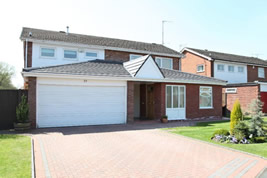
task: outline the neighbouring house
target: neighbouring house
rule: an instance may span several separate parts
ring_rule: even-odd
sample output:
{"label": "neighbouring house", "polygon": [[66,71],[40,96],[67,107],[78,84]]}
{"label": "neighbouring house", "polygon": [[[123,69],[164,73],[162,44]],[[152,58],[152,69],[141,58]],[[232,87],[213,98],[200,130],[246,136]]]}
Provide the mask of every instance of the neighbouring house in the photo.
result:
{"label": "neighbouring house", "polygon": [[149,119],[159,119],[164,115],[168,115],[169,120],[192,119],[198,119],[212,117],[220,118],[222,114],[221,101],[222,103],[222,87],[227,83],[219,79],[187,73],[179,71],[179,59],[182,55],[178,52],[159,44],[132,41],[108,38],[74,34],[68,32],[60,32],[41,30],[29,28],[23,28],[21,39],[24,43],[25,61],[25,67],[22,73],[28,88],[28,100],[30,108],[30,118],[33,126],[38,128],[47,127],[77,126],[84,125],[119,124],[130,122],[140,118]]}
{"label": "neighbouring house", "polygon": [[249,110],[249,105],[253,99],[255,99],[260,96],[261,100],[265,103],[263,107],[263,112],[267,112],[267,61],[257,58],[238,55],[205,50],[190,48],[185,48],[180,52],[185,55],[181,62],[181,71],[188,72],[200,75],[226,80],[229,83],[223,87],[223,105],[228,113],[231,110],[236,99],[239,99],[242,107],[245,111]]}

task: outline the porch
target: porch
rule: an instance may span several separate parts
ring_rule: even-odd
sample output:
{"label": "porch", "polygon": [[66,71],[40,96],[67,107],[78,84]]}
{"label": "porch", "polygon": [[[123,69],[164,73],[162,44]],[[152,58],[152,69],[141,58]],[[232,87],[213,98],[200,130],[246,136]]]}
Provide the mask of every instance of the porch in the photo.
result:
{"label": "porch", "polygon": [[127,84],[127,122],[134,122],[149,120],[159,120],[162,116],[167,115],[169,120],[184,120],[186,117],[185,98],[186,100],[186,86],[184,85],[175,84],[175,85],[171,84],[152,82],[135,82],[129,81]]}

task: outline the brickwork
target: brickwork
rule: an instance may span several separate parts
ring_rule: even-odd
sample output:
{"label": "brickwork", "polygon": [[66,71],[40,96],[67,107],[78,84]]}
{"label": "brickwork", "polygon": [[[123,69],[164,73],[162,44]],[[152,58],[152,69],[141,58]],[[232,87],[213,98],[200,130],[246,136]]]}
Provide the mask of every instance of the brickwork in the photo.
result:
{"label": "brickwork", "polygon": [[[109,50],[105,50],[105,60],[107,60],[123,62],[129,61],[130,55],[131,54],[144,55],[146,54],[136,53],[129,52],[117,51]],[[155,55],[151,55],[154,60],[156,56],[157,57],[163,57],[172,58],[173,60],[173,69],[178,70],[179,68],[179,58],[170,57],[164,56]]]}
{"label": "brickwork", "polygon": [[241,107],[244,112],[249,110],[249,105],[253,99],[254,99],[258,98],[259,94],[259,86],[257,85],[255,86],[248,86],[230,87],[224,87],[223,89],[223,93],[225,93],[225,89],[228,88],[237,88],[237,93],[227,93],[226,96],[226,107],[228,112],[232,110],[234,102],[238,99],[240,102]]}
{"label": "brickwork", "polygon": [[[32,67],[32,42],[28,42],[27,51],[27,67]],[[24,65],[25,67],[25,63],[26,51],[26,42],[24,42]]]}
{"label": "brickwork", "polygon": [[264,68],[265,76],[265,78],[259,78],[258,75],[258,67],[256,66],[253,67],[252,65],[248,65],[247,68],[247,78],[248,82],[261,81],[267,81],[267,68]]}
{"label": "brickwork", "polygon": [[[183,72],[187,72],[196,74],[205,76],[212,77],[213,75],[213,64],[212,62],[207,60],[207,59],[201,57],[186,51],[185,53],[184,51],[185,58],[181,59],[181,71]],[[204,72],[197,72],[197,66],[200,65],[204,65]]]}
{"label": "brickwork", "polygon": [[35,128],[36,128],[36,77],[29,77],[28,82],[29,89],[28,90],[28,96],[29,112],[29,119],[31,122],[32,127]]}
{"label": "brickwork", "polygon": [[140,116],[141,118],[145,118],[146,116],[146,84],[140,84]]}
{"label": "brickwork", "polygon": [[134,121],[134,82],[132,81],[127,81],[127,122],[130,123]]}
{"label": "brickwork", "polygon": [[155,118],[155,119],[159,119],[164,115],[166,114],[165,99],[165,84],[161,83],[155,83],[154,86],[154,98],[155,106],[154,104],[155,116],[154,114]]}

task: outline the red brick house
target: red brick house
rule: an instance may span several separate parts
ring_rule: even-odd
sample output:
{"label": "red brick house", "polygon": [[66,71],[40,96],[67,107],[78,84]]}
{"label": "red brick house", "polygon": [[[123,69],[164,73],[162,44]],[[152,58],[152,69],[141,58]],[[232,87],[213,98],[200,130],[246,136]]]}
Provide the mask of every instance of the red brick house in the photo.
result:
{"label": "red brick house", "polygon": [[169,120],[191,119],[213,117],[221,117],[221,103],[222,87],[226,82],[218,79],[182,72],[178,70],[179,64],[180,53],[161,45],[148,43],[74,34],[67,32],[66,33],[24,28],[21,37],[24,43],[25,55],[25,67],[22,74],[28,86],[28,99],[30,107],[30,119],[34,127],[54,127],[88,125],[115,124],[121,124],[133,121],[140,118],[153,119],[159,119],[164,115],[168,115]]}
{"label": "red brick house", "polygon": [[229,83],[223,87],[224,98],[227,110],[230,111],[236,99],[239,99],[242,107],[245,111],[249,109],[249,105],[252,100],[260,96],[261,100],[265,103],[262,111],[267,112],[267,70],[267,61],[257,58],[224,53],[206,50],[203,50],[191,48],[185,48],[180,52],[184,54],[184,57],[181,61],[181,71],[188,72],[200,75],[226,80]]}

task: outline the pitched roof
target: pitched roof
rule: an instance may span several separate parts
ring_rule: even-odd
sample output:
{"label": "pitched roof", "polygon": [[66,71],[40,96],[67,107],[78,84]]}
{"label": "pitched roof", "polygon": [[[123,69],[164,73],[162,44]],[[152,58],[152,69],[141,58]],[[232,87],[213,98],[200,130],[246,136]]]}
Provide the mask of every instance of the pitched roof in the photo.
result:
{"label": "pitched roof", "polygon": [[[92,61],[83,62],[79,63],[76,63],[61,65],[47,67],[31,68],[23,69],[24,72],[40,73],[53,74],[60,74],[77,75],[96,76],[119,77],[124,77],[127,79],[132,78],[132,77],[128,71],[124,68],[123,63],[119,62],[108,61],[100,60],[94,60]],[[227,82],[226,81],[220,80],[215,78],[207,77],[189,73],[182,72],[177,70],[161,69],[160,68],[161,71],[164,75],[165,79],[174,80],[184,81],[184,83],[188,83],[192,82],[196,83],[200,82],[201,83],[205,82],[210,83],[219,83],[223,84]]]}
{"label": "pitched roof", "polygon": [[216,60],[220,60],[232,62],[242,63],[258,65],[262,65],[267,66],[267,61],[258,58],[252,57],[244,56],[232,54],[219,52],[212,51],[206,50],[197,49],[193,48],[185,48],[185,50],[188,49],[196,52],[213,59]]}
{"label": "pitched roof", "polygon": [[[176,56],[182,55],[178,52],[163,45],[154,43],[149,43],[134,41],[126,40],[111,38],[86,35],[71,33],[68,34],[64,32],[37,29],[24,27],[21,34],[20,39],[25,40],[25,39],[32,40],[43,40],[47,41],[64,42],[78,44],[97,46],[102,46],[108,48],[106,49],[113,48],[124,49],[124,50],[128,49],[132,50],[141,51],[149,53],[157,53]],[[31,33],[31,35],[28,34]]]}

